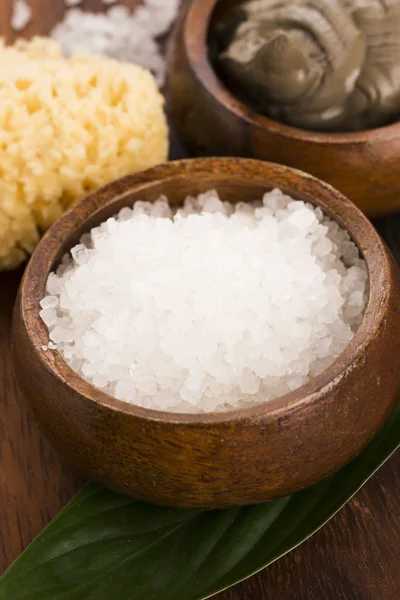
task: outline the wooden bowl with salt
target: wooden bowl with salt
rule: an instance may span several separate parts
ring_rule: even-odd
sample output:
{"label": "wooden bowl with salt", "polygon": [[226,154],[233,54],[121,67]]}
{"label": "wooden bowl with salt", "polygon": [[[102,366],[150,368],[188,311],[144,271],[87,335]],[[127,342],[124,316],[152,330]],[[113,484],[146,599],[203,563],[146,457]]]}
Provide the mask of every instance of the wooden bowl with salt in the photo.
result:
{"label": "wooden bowl with salt", "polygon": [[[15,307],[13,330],[13,350],[19,382],[43,432],[58,451],[91,478],[138,499],[169,506],[212,508],[261,502],[299,490],[334,472],[357,455],[381,428],[394,404],[400,378],[400,315],[398,303],[400,280],[397,268],[380,237],[360,210],[340,193],[328,185],[300,171],[267,162],[233,158],[212,158],[172,162],[115,182],[89,196],[69,211],[46,233],[26,268]],[[83,234],[137,200],[153,201],[165,193],[173,205],[180,205],[186,196],[215,188],[226,201],[249,201],[276,187],[297,199],[313,203],[348,231],[365,259],[369,277],[369,298],[362,322],[349,346],[330,367],[298,389],[282,397],[248,408],[220,413],[178,414],[141,408],[116,399],[94,387],[73,371],[58,353],[42,349],[48,342],[48,330],[39,316],[39,302],[43,298],[48,275]]]}
{"label": "wooden bowl with salt", "polygon": [[178,25],[174,39],[169,50],[168,89],[170,113],[182,138],[193,155],[240,156],[277,162],[306,171],[336,187],[371,217],[381,216],[400,209],[400,122],[376,129],[347,133],[322,133],[300,129],[273,120],[253,110],[230,91],[219,76],[210,57],[210,49],[215,23],[242,0],[202,0],[190,2],[187,10]]}

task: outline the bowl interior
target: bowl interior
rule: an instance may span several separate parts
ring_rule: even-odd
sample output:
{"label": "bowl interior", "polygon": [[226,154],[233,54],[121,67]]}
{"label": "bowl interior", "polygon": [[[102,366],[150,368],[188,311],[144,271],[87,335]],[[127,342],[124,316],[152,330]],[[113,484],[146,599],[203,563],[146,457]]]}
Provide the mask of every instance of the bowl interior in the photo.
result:
{"label": "bowl interior", "polygon": [[[304,173],[283,166],[253,160],[233,159],[202,159],[172,162],[149,170],[144,173],[130,176],[111,184],[89,196],[63,216],[46,234],[28,264],[21,287],[22,312],[33,351],[37,352],[44,367],[50,370],[67,385],[90,400],[102,403],[115,409],[158,420],[197,422],[213,420],[223,421],[248,415],[253,417],[257,414],[284,408],[293,403],[311,400],[311,396],[342,375],[345,370],[351,367],[359,349],[366,344],[383,317],[382,309],[388,272],[385,265],[383,243],[369,222],[359,210],[341,194],[326,184]],[[369,275],[369,298],[362,323],[346,350],[328,369],[301,387],[287,395],[252,407],[220,413],[195,414],[169,413],[140,408],[118,400],[95,388],[74,372],[58,353],[43,351],[42,346],[48,344],[48,330],[39,317],[39,301],[43,298],[48,274],[57,267],[63,255],[89,230],[115,214],[125,206],[130,206],[137,200],[154,202],[161,194],[167,195],[171,204],[180,206],[187,195],[193,195],[215,188],[223,200],[234,202],[260,199],[263,193],[276,187],[295,198],[319,206],[349,232],[366,261]]]}

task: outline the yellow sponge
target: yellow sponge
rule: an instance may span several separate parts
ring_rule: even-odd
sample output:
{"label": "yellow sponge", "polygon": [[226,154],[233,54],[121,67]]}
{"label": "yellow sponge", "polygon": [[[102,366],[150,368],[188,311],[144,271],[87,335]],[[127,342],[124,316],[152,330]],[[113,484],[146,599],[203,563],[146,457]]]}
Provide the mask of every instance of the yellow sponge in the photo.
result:
{"label": "yellow sponge", "polygon": [[32,252],[42,233],[71,205],[89,192],[119,177],[154,165],[165,160],[168,153],[168,129],[163,109],[164,100],[151,73],[135,65],[102,58],[83,56],[63,59],[59,43],[45,38],[36,38],[29,42],[20,40],[13,46],[6,46],[0,39],[0,271],[18,266]]}

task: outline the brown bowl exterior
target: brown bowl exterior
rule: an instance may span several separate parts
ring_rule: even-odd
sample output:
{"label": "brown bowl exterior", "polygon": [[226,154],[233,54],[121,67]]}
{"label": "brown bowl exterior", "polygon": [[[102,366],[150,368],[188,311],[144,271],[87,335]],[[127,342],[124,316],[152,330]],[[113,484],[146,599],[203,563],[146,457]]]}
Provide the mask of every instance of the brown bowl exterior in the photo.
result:
{"label": "brown bowl exterior", "polygon": [[[400,209],[400,123],[373,130],[346,134],[327,134],[302,130],[276,122],[252,110],[232,95],[215,73],[208,56],[208,34],[217,0],[194,0],[179,23],[169,51],[168,90],[170,113],[179,133],[185,141],[190,152],[199,155],[228,156],[241,156],[277,162],[303,170],[329,183],[341,191],[370,216],[379,216]],[[217,9],[220,13],[233,3],[229,0],[220,2]]]}
{"label": "brown bowl exterior", "polygon": [[[14,315],[13,348],[18,379],[27,400],[32,407],[42,430],[58,451],[90,477],[138,499],[171,506],[211,508],[260,502],[297,491],[334,472],[360,452],[382,426],[394,404],[400,376],[400,351],[399,276],[394,262],[372,225],[352,203],[328,185],[298,171],[265,162],[231,158],[227,159],[202,159],[172,162],[120,180],[89,196],[63,216],[46,234],[28,264],[19,292]],[[138,199],[153,201],[163,192],[179,205],[186,195],[216,188],[224,198],[232,201],[256,199],[265,191],[277,186],[295,197],[318,205],[350,231],[367,262],[370,281],[370,297],[363,321],[351,344],[333,365],[306,385],[283,397],[251,408],[219,414],[183,415],[142,409],[110,397],[79,378],[56,352],[43,351],[42,346],[48,342],[48,332],[39,317],[39,301],[43,297],[47,275],[84,232]]]}

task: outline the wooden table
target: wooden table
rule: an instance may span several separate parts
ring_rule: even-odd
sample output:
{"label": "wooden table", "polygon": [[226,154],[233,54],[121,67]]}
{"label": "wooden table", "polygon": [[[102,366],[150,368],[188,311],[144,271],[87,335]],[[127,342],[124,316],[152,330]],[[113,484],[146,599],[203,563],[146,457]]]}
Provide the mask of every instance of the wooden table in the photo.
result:
{"label": "wooden table", "polygon": [[[400,553],[400,453],[398,452],[342,511],[324,528],[310,540],[260,574],[216,597],[219,600],[396,600],[400,597],[400,570],[398,565]],[[58,457],[41,435],[18,390],[17,380],[23,373],[13,376],[10,352],[10,341],[12,308],[22,271],[0,275],[0,575],[26,546],[55,515],[84,483],[84,477]],[[27,36],[38,32],[46,34],[63,13],[63,0],[28,0],[34,8],[34,21],[24,32]],[[10,40],[14,37],[8,26],[12,0],[0,0],[0,33]],[[390,219],[383,227],[394,251],[399,255],[400,219]],[[101,0],[87,0],[81,5],[96,10],[102,6]],[[132,7],[137,0],[124,2]]]}

